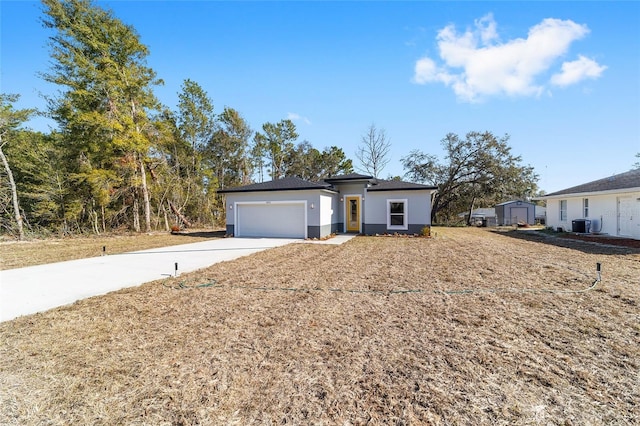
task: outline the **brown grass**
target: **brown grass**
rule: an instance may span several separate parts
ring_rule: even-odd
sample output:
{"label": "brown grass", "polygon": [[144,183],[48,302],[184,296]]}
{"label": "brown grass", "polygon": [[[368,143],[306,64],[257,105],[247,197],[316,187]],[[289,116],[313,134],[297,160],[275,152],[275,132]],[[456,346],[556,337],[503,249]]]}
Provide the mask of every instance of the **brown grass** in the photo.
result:
{"label": "brown grass", "polygon": [[[640,418],[640,289],[640,252],[632,249],[604,247],[567,240],[531,240],[475,229],[437,229],[435,239],[359,237],[341,246],[294,244],[213,266],[191,274],[80,301],[72,305],[0,324],[0,423],[12,425],[61,424],[152,424],[156,425],[237,424],[637,424]],[[593,291],[572,293],[547,291],[578,291],[589,287],[595,279],[595,262],[602,262],[603,280]]]}
{"label": "brown grass", "polygon": [[223,236],[225,232],[203,231],[193,231],[177,234],[171,234],[167,232],[144,234],[134,234],[64,238],[40,240],[39,239],[21,242],[15,241],[6,241],[0,242],[0,270],[10,269],[49,263],[92,257],[101,255],[104,247],[108,254],[113,254],[196,242]]}

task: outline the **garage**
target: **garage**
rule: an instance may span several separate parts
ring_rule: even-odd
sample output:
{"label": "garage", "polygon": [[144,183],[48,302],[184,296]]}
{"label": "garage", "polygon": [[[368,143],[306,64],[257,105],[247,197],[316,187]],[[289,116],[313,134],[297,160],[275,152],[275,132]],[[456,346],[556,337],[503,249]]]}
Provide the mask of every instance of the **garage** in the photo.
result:
{"label": "garage", "polygon": [[306,238],[307,230],[306,201],[276,202],[266,202],[256,202],[236,203],[235,237],[264,237],[287,238]]}

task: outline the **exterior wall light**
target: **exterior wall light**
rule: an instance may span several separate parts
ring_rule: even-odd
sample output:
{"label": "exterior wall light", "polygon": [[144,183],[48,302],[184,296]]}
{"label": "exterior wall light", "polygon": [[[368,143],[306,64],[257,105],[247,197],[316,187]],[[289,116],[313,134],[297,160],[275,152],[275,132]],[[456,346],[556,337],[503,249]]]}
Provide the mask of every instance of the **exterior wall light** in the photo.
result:
{"label": "exterior wall light", "polygon": [[311,203],[310,206],[311,209],[314,209],[315,208],[314,203]]}

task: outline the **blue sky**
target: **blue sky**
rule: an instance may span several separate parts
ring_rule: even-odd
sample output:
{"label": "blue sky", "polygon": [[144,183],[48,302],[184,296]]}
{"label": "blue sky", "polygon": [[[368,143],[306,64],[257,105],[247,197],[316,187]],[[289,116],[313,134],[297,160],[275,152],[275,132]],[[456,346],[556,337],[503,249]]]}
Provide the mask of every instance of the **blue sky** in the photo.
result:
{"label": "blue sky", "polygon": [[[209,94],[219,114],[226,105],[240,111],[255,131],[264,123],[293,118],[301,138],[319,149],[336,144],[352,159],[363,134],[372,123],[385,130],[392,144],[391,160],[381,175],[404,175],[400,159],[414,149],[442,156],[440,141],[448,132],[490,131],[499,136],[509,133],[512,152],[537,169],[541,189],[551,192],[629,170],[640,151],[640,2],[228,2],[206,1],[99,1],[98,6],[112,9],[118,18],[134,27],[151,52],[147,62],[166,83],[155,91],[161,102],[175,110],[182,81],[188,78],[198,82]],[[0,91],[21,94],[20,107],[45,107],[40,94],[51,94],[58,90],[37,76],[49,68],[48,31],[42,27],[39,1],[0,1],[1,26]],[[37,130],[46,130],[50,123],[41,118],[29,124]]]}

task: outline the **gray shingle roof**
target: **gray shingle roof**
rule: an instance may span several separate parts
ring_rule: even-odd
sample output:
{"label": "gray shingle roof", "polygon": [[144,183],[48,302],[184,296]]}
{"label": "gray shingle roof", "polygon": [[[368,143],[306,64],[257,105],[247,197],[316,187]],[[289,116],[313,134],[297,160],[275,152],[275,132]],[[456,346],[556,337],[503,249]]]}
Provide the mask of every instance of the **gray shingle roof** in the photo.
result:
{"label": "gray shingle roof", "polygon": [[296,177],[285,177],[287,178],[278,179],[271,181],[224,189],[217,192],[220,193],[254,192],[272,191],[298,190],[321,189],[332,189],[330,184],[323,182],[312,182]]}
{"label": "gray shingle roof", "polygon": [[434,190],[438,187],[394,180],[377,180],[369,176],[356,174],[344,175],[326,179],[324,182],[312,182],[296,177],[288,177],[271,181],[224,189],[217,192],[220,193],[256,192],[275,191],[299,190],[322,189],[336,191],[332,184],[333,183],[358,180],[368,180],[371,185],[367,191],[419,190]]}
{"label": "gray shingle roof", "polygon": [[607,191],[634,188],[640,188],[640,169],[636,169],[630,171],[594,181],[545,195],[545,197],[564,195],[579,193],[587,193]]}

